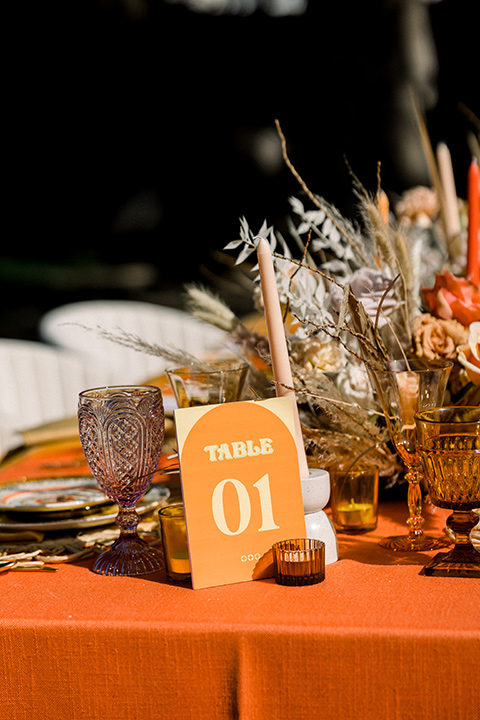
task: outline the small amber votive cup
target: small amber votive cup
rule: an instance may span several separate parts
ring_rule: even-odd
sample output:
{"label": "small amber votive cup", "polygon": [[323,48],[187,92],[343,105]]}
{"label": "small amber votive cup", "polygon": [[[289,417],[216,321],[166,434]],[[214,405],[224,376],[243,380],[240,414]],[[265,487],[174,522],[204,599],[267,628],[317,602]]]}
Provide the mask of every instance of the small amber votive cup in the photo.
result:
{"label": "small amber votive cup", "polygon": [[178,581],[189,581],[191,578],[191,571],[188,548],[185,515],[183,503],[174,503],[164,507],[159,510],[160,527],[167,575],[171,580]]}
{"label": "small amber votive cup", "polygon": [[303,538],[280,541],[272,546],[274,566],[274,574],[276,582],[281,585],[298,586],[310,585],[322,582],[325,578],[325,546],[323,541]]}
{"label": "small amber votive cup", "polygon": [[330,472],[331,486],[330,505],[332,513],[332,518],[334,526],[337,531],[349,534],[365,533],[376,529],[378,522],[378,487],[379,483],[378,470],[374,467],[346,472]]}

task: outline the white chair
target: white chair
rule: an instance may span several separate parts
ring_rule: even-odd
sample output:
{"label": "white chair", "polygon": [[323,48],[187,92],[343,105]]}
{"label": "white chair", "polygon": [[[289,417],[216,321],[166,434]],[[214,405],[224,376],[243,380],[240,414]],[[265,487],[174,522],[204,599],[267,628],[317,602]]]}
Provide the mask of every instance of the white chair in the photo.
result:
{"label": "white chair", "polygon": [[68,351],[60,348],[54,348],[40,342],[10,339],[0,339],[0,423],[6,431],[21,431],[47,423],[75,416],[77,411],[78,393],[85,389],[101,385],[102,369],[99,365],[89,363]]}
{"label": "white chair", "polygon": [[40,321],[39,328],[40,337],[46,342],[75,351],[80,357],[92,359],[101,362],[104,368],[109,367],[103,384],[140,383],[159,376],[170,363],[162,357],[158,357],[123,346],[102,336],[101,330],[118,335],[122,332],[134,335],[151,344],[174,350],[182,350],[202,359],[219,350],[226,339],[226,332],[202,322],[180,310],[139,301],[101,300],[74,303],[61,306],[46,313]]}

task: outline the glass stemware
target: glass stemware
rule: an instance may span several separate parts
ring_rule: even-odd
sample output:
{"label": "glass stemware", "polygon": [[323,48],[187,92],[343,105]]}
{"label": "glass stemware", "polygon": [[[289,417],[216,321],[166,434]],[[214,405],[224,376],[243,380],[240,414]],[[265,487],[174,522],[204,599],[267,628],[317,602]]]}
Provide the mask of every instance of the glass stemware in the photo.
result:
{"label": "glass stemware", "polygon": [[170,368],[165,371],[175,396],[179,408],[239,401],[241,397],[248,371],[248,365],[237,361],[226,361],[213,364],[211,369],[205,371],[188,368]]}
{"label": "glass stemware", "polygon": [[120,530],[120,536],[107,551],[98,556],[92,568],[94,572],[105,575],[136,576],[165,569],[163,554],[140,538],[137,533],[139,516],[135,509],[137,503],[144,495],[158,466],[164,439],[164,414],[162,396],[159,388],[152,386],[118,386],[86,390],[80,393],[78,411],[79,434],[84,454],[91,471],[105,494],[120,507],[115,521]]}
{"label": "glass stemware", "polygon": [[436,506],[452,509],[452,514],[447,518],[446,525],[454,533],[455,545],[449,553],[438,553],[424,569],[425,575],[460,577],[480,577],[480,552],[476,550],[471,541],[471,532],[480,519],[473,509],[480,506],[480,407],[447,407],[424,411],[415,415],[418,434],[418,449],[428,490],[432,501]]}
{"label": "glass stemware", "polygon": [[379,542],[381,546],[392,550],[415,551],[426,551],[451,545],[451,541],[448,537],[440,538],[428,537],[423,531],[421,473],[420,458],[417,449],[416,427],[414,417],[416,412],[442,405],[446,386],[453,363],[449,361],[396,360],[387,364],[386,370],[370,370],[383,408],[390,437],[407,470],[408,493],[407,498],[409,513],[407,521],[408,534],[386,538]]}

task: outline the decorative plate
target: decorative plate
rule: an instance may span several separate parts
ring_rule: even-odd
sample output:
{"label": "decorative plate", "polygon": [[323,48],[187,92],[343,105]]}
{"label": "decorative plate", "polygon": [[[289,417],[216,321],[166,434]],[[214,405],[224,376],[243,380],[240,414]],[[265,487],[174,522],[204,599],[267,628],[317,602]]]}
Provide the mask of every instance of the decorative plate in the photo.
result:
{"label": "decorative plate", "polygon": [[[57,519],[55,515],[43,516],[39,517],[32,514],[31,520],[24,520],[20,514],[18,518],[2,514],[0,518],[0,531],[11,530],[61,531],[66,530],[91,528],[113,524],[118,512],[118,506],[110,504],[100,506],[94,514]],[[152,485],[145,495],[137,504],[136,511],[141,516],[154,511],[170,497],[170,490],[160,485]]]}
{"label": "decorative plate", "polygon": [[85,510],[111,502],[100,488],[96,480],[92,477],[69,477],[65,478],[55,478],[18,482],[0,487],[0,511],[11,513],[46,513]]}

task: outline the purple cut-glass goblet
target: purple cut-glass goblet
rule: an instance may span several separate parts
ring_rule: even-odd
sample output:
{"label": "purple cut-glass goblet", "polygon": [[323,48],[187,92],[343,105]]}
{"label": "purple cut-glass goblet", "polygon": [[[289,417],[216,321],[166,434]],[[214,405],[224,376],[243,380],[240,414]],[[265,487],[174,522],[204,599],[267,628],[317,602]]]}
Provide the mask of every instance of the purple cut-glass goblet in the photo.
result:
{"label": "purple cut-glass goblet", "polygon": [[120,530],[120,535],[107,551],[98,556],[92,568],[97,574],[128,576],[142,575],[165,569],[163,554],[138,536],[137,529],[139,521],[136,505],[146,492],[158,465],[164,441],[164,414],[162,396],[159,388],[152,386],[118,386],[86,390],[80,393],[78,411],[79,434],[84,454],[93,475],[106,495],[120,507],[115,521]]}

